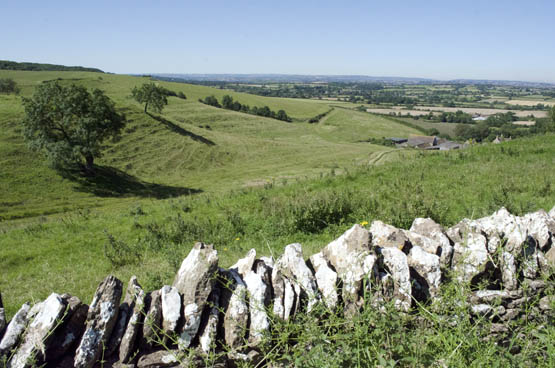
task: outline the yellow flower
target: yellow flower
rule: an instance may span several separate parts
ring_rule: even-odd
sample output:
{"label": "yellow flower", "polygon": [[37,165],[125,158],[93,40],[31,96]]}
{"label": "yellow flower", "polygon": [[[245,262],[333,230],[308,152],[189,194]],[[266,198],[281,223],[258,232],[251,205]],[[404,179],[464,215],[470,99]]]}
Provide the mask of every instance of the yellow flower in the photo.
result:
{"label": "yellow flower", "polygon": [[226,247],[225,246],[223,250],[226,251],[229,249]]}
{"label": "yellow flower", "polygon": [[368,221],[363,221],[359,224],[363,226],[368,225]]}
{"label": "yellow flower", "polygon": [[238,236],[235,240],[235,241],[239,241],[240,239]]}

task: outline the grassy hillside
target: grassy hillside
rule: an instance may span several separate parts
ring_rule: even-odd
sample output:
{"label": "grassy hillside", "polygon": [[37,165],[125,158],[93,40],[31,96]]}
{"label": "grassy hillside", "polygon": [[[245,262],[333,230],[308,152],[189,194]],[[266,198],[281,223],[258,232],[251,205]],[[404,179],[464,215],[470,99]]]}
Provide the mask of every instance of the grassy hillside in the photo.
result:
{"label": "grassy hillside", "polygon": [[329,106],[319,101],[269,98],[186,84],[159,82],[166,88],[187,94],[187,100],[171,97],[162,115],[147,115],[142,112],[142,107],[130,97],[130,89],[149,80],[139,77],[80,72],[44,72],[0,71],[0,78],[13,78],[21,88],[21,96],[31,96],[35,86],[46,80],[58,80],[64,84],[76,83],[91,88],[100,88],[116,102],[118,109],[126,113],[129,121],[121,140],[110,144],[103,158],[96,162],[101,167],[99,176],[93,180],[85,181],[77,175],[66,173],[63,177],[48,167],[39,154],[29,151],[22,140],[19,124],[24,114],[19,95],[0,95],[0,162],[4,175],[0,176],[0,218],[4,220],[67,212],[75,209],[109,205],[115,206],[142,198],[167,198],[191,193],[220,191],[263,183],[267,180],[313,176],[334,168],[352,167],[382,157],[377,155],[386,148],[365,143],[355,143],[361,138],[387,135],[392,132],[400,136],[412,134],[412,129],[365,114],[348,111],[337,111],[325,124],[289,123],[212,107],[197,102],[198,98],[214,95],[219,98],[225,94],[232,94],[234,99],[252,106],[268,106],[274,110],[283,109],[297,121],[303,121],[329,110]]}
{"label": "grassy hillside", "polygon": [[301,242],[307,256],[320,249],[354,223],[379,219],[407,229],[415,217],[430,217],[448,227],[463,218],[485,216],[504,206],[517,215],[541,208],[548,210],[555,205],[555,170],[555,135],[551,134],[494,145],[477,146],[464,151],[442,152],[421,152],[412,157],[405,156],[386,165],[361,167],[338,177],[330,169],[321,177],[308,180],[289,180],[288,185],[280,185],[282,181],[268,182],[262,187],[225,191],[219,194],[208,193],[165,200],[148,200],[121,202],[116,206],[87,210],[20,223],[5,223],[0,235],[0,285],[10,316],[22,302],[36,298],[43,298],[52,291],[70,292],[89,301],[99,281],[109,272],[125,280],[135,273],[146,288],[153,289],[171,281],[179,264],[194,242],[199,240],[214,243],[219,253],[221,266],[228,266],[254,246],[261,255],[277,254],[290,242]]}

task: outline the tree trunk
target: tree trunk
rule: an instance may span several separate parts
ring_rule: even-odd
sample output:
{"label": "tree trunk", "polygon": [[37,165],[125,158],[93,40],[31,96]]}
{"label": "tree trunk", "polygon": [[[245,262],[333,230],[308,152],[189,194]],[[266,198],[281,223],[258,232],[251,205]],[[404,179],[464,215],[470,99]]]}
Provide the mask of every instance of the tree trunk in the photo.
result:
{"label": "tree trunk", "polygon": [[87,175],[94,175],[94,157],[90,154],[86,154],[85,157],[86,163],[84,168]]}
{"label": "tree trunk", "polygon": [[148,103],[147,101],[145,104],[144,112],[147,113],[147,109]]}

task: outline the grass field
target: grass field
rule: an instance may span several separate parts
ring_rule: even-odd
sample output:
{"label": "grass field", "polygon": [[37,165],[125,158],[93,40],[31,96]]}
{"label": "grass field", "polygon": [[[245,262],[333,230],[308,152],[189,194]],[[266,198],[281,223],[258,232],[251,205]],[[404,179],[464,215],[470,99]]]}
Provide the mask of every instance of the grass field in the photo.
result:
{"label": "grass field", "polygon": [[[520,214],[542,208],[548,210],[555,205],[555,170],[555,134],[517,140],[499,145],[485,145],[458,152],[421,152],[411,156],[404,156],[385,165],[361,167],[337,177],[331,169],[320,178],[305,180],[273,181],[259,188],[247,188],[223,192],[219,194],[209,193],[164,200],[146,199],[119,203],[115,206],[83,210],[56,216],[20,222],[5,223],[0,235],[0,285],[9,316],[24,301],[43,298],[52,291],[69,292],[89,300],[99,281],[109,272],[125,280],[134,273],[149,290],[171,281],[179,263],[195,241],[201,240],[214,243],[219,252],[222,266],[228,266],[253,247],[261,254],[278,254],[287,243],[301,242],[307,256],[318,250],[354,223],[379,219],[397,226],[408,228],[414,217],[430,217],[447,226],[463,218],[484,216],[505,205],[512,213]],[[108,257],[116,253],[123,264],[113,264]],[[107,234],[113,235],[115,242],[108,242]]]}
{"label": "grass field", "polygon": [[432,122],[421,119],[415,120],[417,119],[397,117],[396,119],[399,120],[404,121],[408,123],[413,124],[423,129],[427,130],[432,129],[436,129],[442,134],[446,134],[452,137],[455,137],[455,131],[456,127],[463,124],[454,123],[450,123]]}
{"label": "grass field", "polygon": [[21,86],[23,96],[31,96],[34,87],[43,81],[61,78],[60,84],[75,83],[104,90],[127,116],[129,121],[121,140],[111,144],[97,164],[103,167],[99,176],[95,181],[84,182],[79,176],[69,173],[63,177],[48,167],[39,155],[28,150],[22,140],[19,122],[24,115],[19,96],[0,94],[0,164],[2,168],[0,179],[0,218],[5,220],[57,213],[103,205],[118,205],[123,202],[145,198],[164,198],[202,191],[211,192],[237,188],[274,179],[313,176],[332,168],[349,167],[370,160],[385,147],[356,142],[358,137],[382,136],[392,134],[406,136],[414,131],[405,126],[354,111],[340,111],[324,125],[297,122],[290,124],[279,121],[211,107],[197,102],[198,98],[213,95],[220,97],[229,93],[238,101],[254,106],[267,105],[274,110],[283,109],[296,120],[305,120],[329,110],[329,105],[320,101],[269,98],[192,85],[160,82],[164,87],[187,94],[187,100],[171,97],[162,115],[145,115],[141,106],[130,98],[130,89],[145,82],[147,78],[93,73],[61,72],[24,72],[0,71],[0,78],[11,77]]}

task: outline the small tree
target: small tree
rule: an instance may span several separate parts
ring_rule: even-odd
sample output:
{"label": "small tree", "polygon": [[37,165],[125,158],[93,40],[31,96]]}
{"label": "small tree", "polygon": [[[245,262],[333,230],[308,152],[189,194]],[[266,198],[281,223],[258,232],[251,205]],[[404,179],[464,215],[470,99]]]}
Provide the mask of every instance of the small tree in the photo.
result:
{"label": "small tree", "polygon": [[117,113],[113,102],[100,90],[96,89],[89,93],[86,88],[74,85],[64,87],[55,82],[49,82],[38,85],[32,98],[23,100],[26,115],[23,121],[24,131],[24,137],[32,149],[44,151],[52,163],[58,166],[70,163],[78,163],[88,175],[94,173],[94,159],[101,156],[102,142],[109,138],[118,136],[125,125],[125,116]]}
{"label": "small tree", "polygon": [[166,91],[163,87],[159,87],[153,83],[144,83],[140,88],[134,87],[132,91],[132,96],[137,102],[145,104],[144,111],[147,114],[148,106],[151,105],[154,111],[160,113],[165,105],[167,105],[167,95]]}
{"label": "small tree", "polygon": [[18,94],[19,92],[19,88],[14,80],[10,78],[0,78],[0,93],[13,93]]}
{"label": "small tree", "polygon": [[232,109],[233,105],[233,98],[229,95],[224,95],[222,99],[222,107],[226,109]]}

